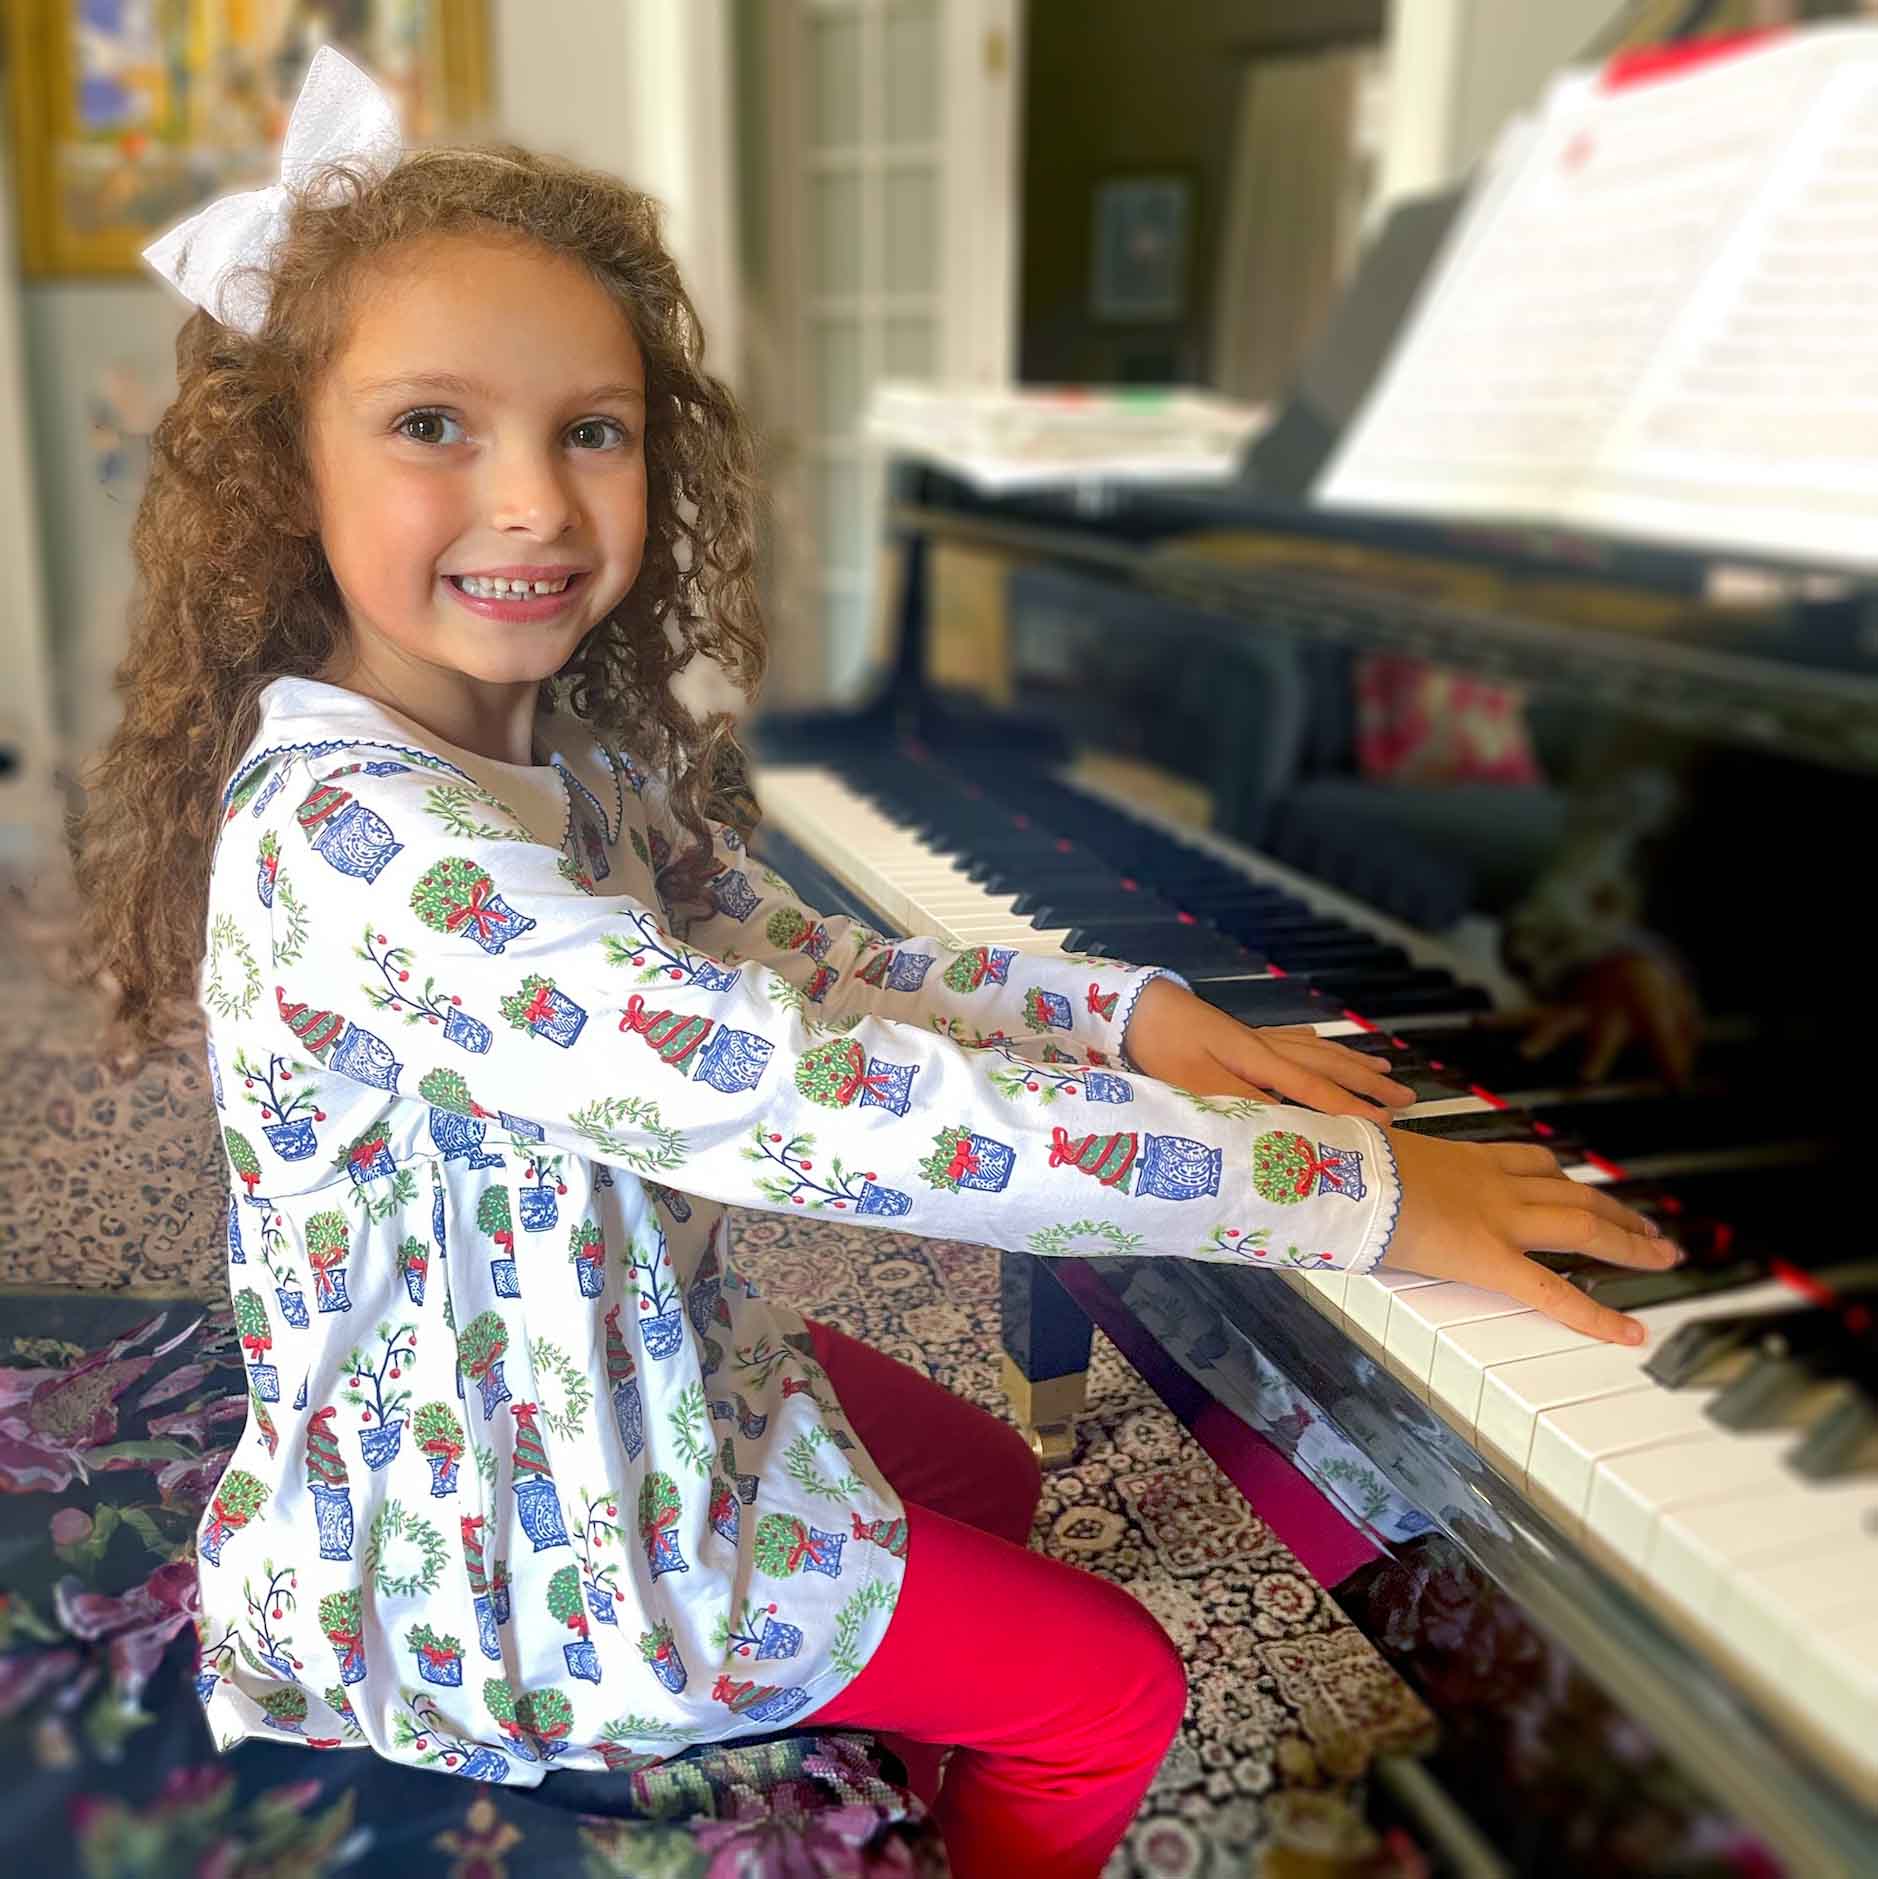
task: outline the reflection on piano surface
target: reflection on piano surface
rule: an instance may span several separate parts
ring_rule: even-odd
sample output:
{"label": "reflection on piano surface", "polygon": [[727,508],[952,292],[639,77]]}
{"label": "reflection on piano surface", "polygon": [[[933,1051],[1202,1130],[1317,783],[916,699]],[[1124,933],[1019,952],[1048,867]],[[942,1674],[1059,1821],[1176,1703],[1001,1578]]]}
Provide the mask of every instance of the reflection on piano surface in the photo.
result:
{"label": "reflection on piano surface", "polygon": [[981,719],[955,740],[909,684],[887,706],[849,723],[759,726],[762,849],[805,895],[896,934],[933,934],[949,944],[1081,951],[1170,965],[1219,1008],[1253,1025],[1306,1023],[1381,1056],[1418,1097],[1398,1126],[1470,1141],[1543,1141],[1576,1180],[1604,1185],[1663,1224],[1688,1255],[1672,1272],[1618,1271],[1560,1255],[1548,1263],[1649,1327],[1642,1347],[1599,1345],[1495,1293],[1400,1273],[1254,1272],[1175,1259],[1105,1259],[1095,1244],[1058,1263],[1007,1253],[1005,1344],[1020,1411],[1083,1365],[1056,1286],[1025,1276],[1047,1264],[1096,1320],[1144,1331],[1209,1393],[1258,1428],[1258,1374],[1274,1366],[1464,1558],[1495,1581],[1803,1871],[1872,1871],[1878,1818],[1878,1259],[1856,1232],[1849,1117],[1806,1052],[1821,1032],[1802,983],[1770,984],[1769,1011],[1717,1031],[1688,1090],[1676,1097],[1640,1072],[1586,1088],[1533,1068],[1488,1010],[1506,989],[1433,939],[1264,856],[1085,780],[1036,727]]}

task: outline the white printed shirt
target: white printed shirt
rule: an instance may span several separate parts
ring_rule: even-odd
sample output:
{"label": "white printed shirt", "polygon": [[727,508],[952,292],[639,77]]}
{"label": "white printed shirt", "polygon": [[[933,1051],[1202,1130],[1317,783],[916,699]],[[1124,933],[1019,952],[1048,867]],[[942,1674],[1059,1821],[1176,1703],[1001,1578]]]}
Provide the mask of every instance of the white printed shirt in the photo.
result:
{"label": "white printed shirt", "polygon": [[720,829],[708,917],[675,920],[660,895],[659,869],[684,842],[658,782],[571,719],[543,720],[540,765],[512,766],[453,748],[379,705],[325,683],[282,679],[264,694],[259,732],[230,783],[214,866],[201,994],[232,1182],[228,1279],[251,1384],[248,1423],[200,1527],[202,1696],[217,1741],[296,1738],[491,1780],[533,1785],[549,1766],[634,1768],[696,1742],[765,1733],[806,1718],[859,1674],[889,1624],[908,1549],[903,1507],[847,1423],[797,1312],[761,1297],[737,1271],[724,1206],[807,1212],[1032,1252],[1169,1254],[1246,1265],[1375,1263],[1393,1225],[1399,1190],[1383,1134],[1367,1122],[1190,1095],[1116,1067],[1130,1010],[1153,971],[1101,960],[885,940],[844,918],[821,918]]}

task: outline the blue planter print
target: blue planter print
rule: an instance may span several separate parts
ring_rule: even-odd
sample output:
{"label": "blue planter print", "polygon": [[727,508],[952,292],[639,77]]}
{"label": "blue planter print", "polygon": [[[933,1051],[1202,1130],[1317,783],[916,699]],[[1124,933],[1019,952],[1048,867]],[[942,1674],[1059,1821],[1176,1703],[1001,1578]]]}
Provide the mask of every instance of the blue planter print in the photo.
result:
{"label": "blue planter print", "polygon": [[519,1520],[537,1552],[571,1544],[553,1481],[541,1476],[527,1476],[514,1482]]}
{"label": "blue planter print", "polygon": [[257,897],[264,908],[271,909],[274,903],[276,876],[275,868],[264,858],[257,862],[256,881]]}
{"label": "blue planter print", "polygon": [[490,1266],[493,1287],[497,1296],[507,1298],[520,1297],[516,1261],[511,1257],[503,1257],[491,1261]]}
{"label": "blue planter print", "polygon": [[197,1673],[194,1682],[199,1701],[206,1704],[216,1689],[219,1679],[214,1668],[205,1668]]}
{"label": "blue planter print", "polygon": [[722,1294],[722,1281],[717,1275],[698,1278],[687,1290],[686,1299],[687,1312],[695,1329],[701,1338],[705,1335],[712,1321]]}
{"label": "blue planter print", "polygon": [[314,1502],[321,1559],[346,1562],[351,1559],[354,1536],[354,1518],[349,1489],[314,1482],[311,1489]]}
{"label": "blue planter print", "polygon": [[347,1029],[334,1049],[328,1065],[331,1069],[356,1081],[395,1093],[402,1065],[384,1041],[348,1021]]}
{"label": "blue planter print", "polygon": [[887,989],[905,992],[917,992],[922,988],[924,980],[934,962],[934,956],[896,951],[890,958],[885,976]]}
{"label": "blue planter print", "polygon": [[564,1644],[564,1655],[569,1675],[598,1685],[601,1680],[601,1670],[597,1649],[590,1639],[580,1639]]}
{"label": "blue planter print", "polygon": [[353,800],[329,817],[312,840],[313,849],[341,873],[370,882],[374,881],[390,860],[401,851],[402,844],[393,839],[389,826],[373,811]]}
{"label": "blue planter print", "polygon": [[1073,1023],[1073,1012],[1068,998],[1062,994],[1038,989],[1033,994],[1037,1015],[1044,1024],[1055,1028],[1070,1029]]}
{"label": "blue planter print", "polygon": [[720,1027],[709,1040],[699,1057],[694,1080],[728,1093],[735,1093],[755,1088],[767,1067],[773,1047],[771,1042],[753,1033]]}
{"label": "blue planter print", "polygon": [[322,1313],[348,1313],[352,1307],[347,1288],[347,1274],[338,1268],[316,1268],[314,1273],[317,1309]]}
{"label": "blue planter print", "polygon": [[442,1034],[445,1040],[471,1054],[484,1055],[490,1048],[493,1034],[488,1025],[457,1007],[453,1007],[445,1019]]}
{"label": "blue planter print", "polygon": [[1363,1199],[1367,1191],[1362,1176],[1362,1151],[1338,1148],[1319,1144],[1317,1154],[1322,1169],[1317,1186],[1318,1195],[1336,1194],[1355,1200]]}
{"label": "blue planter print", "polygon": [[249,1374],[254,1394],[263,1402],[274,1402],[279,1400],[279,1383],[277,1366],[258,1363],[249,1366]]}
{"label": "blue planter print", "polygon": [[440,1254],[447,1251],[447,1243],[443,1183],[433,1170],[432,1236]]}
{"label": "blue planter print", "polygon": [[710,961],[700,961],[692,970],[692,983],[700,990],[713,993],[727,993],[735,987],[740,977],[740,968],[727,969]]}
{"label": "blue planter print", "polygon": [[579,1288],[582,1295],[591,1298],[599,1298],[604,1288],[605,1273],[603,1261],[598,1258],[579,1258],[574,1261]]}
{"label": "blue planter print", "polygon": [[718,1536],[734,1547],[738,1544],[740,1528],[740,1510],[734,1497],[726,1496],[723,1501],[714,1505],[708,1522]]}
{"label": "blue planter print", "polygon": [[641,1318],[639,1322],[648,1355],[656,1359],[665,1359],[675,1354],[681,1346],[683,1335],[683,1316],[678,1307],[674,1306],[665,1311]]}
{"label": "blue planter print", "polygon": [[794,1715],[806,1706],[809,1700],[807,1689],[791,1687],[778,1690],[769,1697],[741,1712],[744,1720],[768,1723],[778,1723]]}
{"label": "blue planter print", "polygon": [[506,1779],[509,1765],[504,1757],[492,1749],[479,1746],[455,1772],[463,1777],[482,1782],[500,1782]]}
{"label": "blue planter print", "polygon": [[538,1232],[552,1229],[558,1222],[558,1198],[555,1190],[547,1187],[524,1187],[520,1192],[520,1216],[523,1229],[530,1232]]}
{"label": "blue planter print", "polygon": [[691,1218],[692,1208],[688,1198],[679,1192],[654,1184],[648,1183],[658,1204],[664,1208],[674,1220],[682,1224]]}
{"label": "blue planter print", "polygon": [[802,1570],[816,1572],[832,1578],[839,1578],[847,1535],[814,1529],[811,1525],[809,1531],[811,1544],[802,1561]]}
{"label": "blue planter print", "polygon": [[493,1602],[488,1594],[475,1596],[473,1603],[477,1621],[479,1646],[486,1658],[492,1661],[501,1661],[501,1651]]}
{"label": "blue planter print", "polygon": [[518,1725],[510,1737],[512,1751],[517,1759],[527,1762],[536,1762],[542,1759],[535,1746],[520,1731]]}
{"label": "blue planter print", "polygon": [[636,1385],[629,1379],[614,1387],[612,1397],[617,1429],[628,1459],[636,1459],[643,1446],[643,1411]]}
{"label": "blue planter print", "polygon": [[460,1656],[434,1656],[421,1650],[416,1654],[420,1678],[439,1687],[462,1687],[462,1661]]}
{"label": "blue planter print", "polygon": [[590,1616],[595,1622],[617,1626],[617,1619],[614,1597],[604,1586],[590,1583],[586,1587],[587,1604]]}
{"label": "blue planter print", "polygon": [[226,1218],[226,1238],[228,1257],[231,1264],[246,1264],[245,1253],[239,1225],[238,1205],[231,1199],[229,1203]]}
{"label": "blue planter print", "polygon": [[1014,1165],[1015,1151],[1012,1147],[987,1136],[972,1133],[968,1135],[970,1161],[975,1165],[964,1168],[956,1177],[958,1188],[994,1192],[1003,1191],[1007,1185]]}
{"label": "blue planter print", "polygon": [[544,1141],[544,1131],[541,1125],[528,1119],[510,1115],[507,1111],[498,1111],[499,1120],[506,1129],[519,1140],[538,1143]]}
{"label": "blue planter print", "polygon": [[511,1393],[506,1383],[504,1372],[505,1359],[498,1357],[478,1379],[482,1411],[486,1420],[492,1417],[500,1404],[511,1400]]}
{"label": "blue planter print", "polygon": [[787,1659],[797,1655],[801,1647],[803,1634],[798,1626],[768,1616],[765,1620],[764,1630],[756,1651],[756,1659]]}
{"label": "blue planter print", "polygon": [[276,1286],[277,1298],[286,1323],[295,1328],[306,1328],[310,1322],[304,1296],[296,1287]]}
{"label": "blue planter print", "polygon": [[657,1681],[671,1693],[678,1694],[685,1689],[688,1679],[687,1669],[675,1643],[666,1642],[649,1661],[649,1667]]}
{"label": "blue planter print", "polygon": [[259,1650],[256,1654],[260,1661],[268,1666],[283,1680],[292,1681],[294,1676],[293,1666],[290,1659],[279,1653]]}
{"label": "blue planter print", "polygon": [[206,1043],[205,1047],[206,1059],[210,1075],[212,1100],[218,1108],[224,1105],[223,1089],[218,1056],[212,1043]]}
{"label": "blue planter print", "polygon": [[334,1650],[338,1663],[341,1682],[345,1684],[353,1684],[362,1680],[366,1672],[366,1659],[362,1640],[348,1645],[342,1649],[335,1643]]}
{"label": "blue planter print", "polygon": [[1144,1137],[1142,1156],[1136,1172],[1134,1193],[1176,1200],[1218,1195],[1224,1151],[1187,1138],[1149,1135]]}
{"label": "blue planter print", "polygon": [[645,1538],[645,1561],[652,1571],[653,1578],[664,1578],[665,1573],[688,1573],[692,1567],[679,1549],[679,1535],[669,1528],[654,1528]]}
{"label": "blue planter print", "polygon": [[369,1153],[354,1153],[347,1161],[347,1171],[355,1187],[362,1188],[371,1181],[396,1176],[397,1165],[390,1152],[388,1142],[381,1140],[371,1145]]}
{"label": "blue planter print", "polygon": [[748,878],[740,870],[724,870],[707,884],[707,891],[719,911],[728,917],[739,922],[746,920],[759,906],[759,898],[751,888]]}
{"label": "blue planter print", "polygon": [[313,1124],[310,1118],[300,1118],[264,1126],[262,1132],[277,1155],[284,1161],[296,1161],[309,1158],[317,1147]]}
{"label": "blue planter print", "polygon": [[431,1490],[433,1497],[442,1497],[456,1492],[458,1481],[459,1460],[445,1453],[436,1453],[427,1457],[430,1466],[432,1479]]}
{"label": "blue planter print", "polygon": [[896,1064],[877,1058],[869,1058],[860,1103],[861,1108],[880,1107],[900,1116],[904,1116],[909,1109],[911,1081],[921,1066]]}
{"label": "blue planter print", "polygon": [[464,922],[460,929],[490,956],[501,955],[509,941],[531,930],[537,924],[532,917],[522,915],[508,905],[499,893],[491,892],[478,905],[477,916]]}
{"label": "blue planter print", "polygon": [[1134,1093],[1131,1084],[1124,1078],[1099,1069],[1090,1069],[1081,1073],[1083,1095],[1092,1102],[1119,1103],[1131,1101]]}
{"label": "blue planter print", "polygon": [[302,1380],[296,1392],[292,1407],[297,1410],[304,1410],[307,1405],[307,1377],[303,1374]]}
{"label": "blue planter print", "polygon": [[382,1470],[399,1454],[405,1424],[400,1421],[386,1425],[379,1425],[362,1431],[360,1437],[361,1454],[368,1467],[374,1471]]}
{"label": "blue planter print", "polygon": [[907,1214],[912,1206],[911,1196],[905,1192],[878,1185],[871,1181],[864,1181],[855,1206],[855,1212],[860,1215],[898,1216]]}
{"label": "blue planter print", "polygon": [[434,1145],[446,1161],[464,1160],[472,1171],[505,1165],[502,1154],[484,1149],[487,1124],[483,1121],[451,1111],[432,1107],[429,1112],[428,1130]]}
{"label": "blue planter print", "polygon": [[506,1624],[511,1616],[511,1594],[509,1585],[506,1583],[491,1590],[496,1617],[499,1624]]}
{"label": "blue planter print", "polygon": [[403,1275],[408,1298],[413,1305],[419,1306],[423,1305],[427,1283],[427,1266],[412,1265],[404,1267]]}
{"label": "blue planter print", "polygon": [[587,1012],[564,993],[552,988],[544,988],[539,1000],[548,1009],[530,1019],[529,1027],[534,1035],[568,1049],[576,1041],[587,1020]]}

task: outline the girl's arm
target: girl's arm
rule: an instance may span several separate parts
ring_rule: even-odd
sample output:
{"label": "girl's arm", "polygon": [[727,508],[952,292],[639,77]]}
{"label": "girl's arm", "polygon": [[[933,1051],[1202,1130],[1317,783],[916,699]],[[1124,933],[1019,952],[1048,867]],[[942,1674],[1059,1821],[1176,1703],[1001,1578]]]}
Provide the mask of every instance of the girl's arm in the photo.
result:
{"label": "girl's arm", "polygon": [[[1141,969],[1114,960],[1025,952],[1009,946],[957,949],[931,936],[889,942],[848,916],[818,914],[782,877],[744,851],[735,832],[712,823],[717,871],[703,912],[686,911],[681,925],[690,943],[726,959],[755,961],[802,990],[813,1018],[825,1022],[871,1013],[942,1033],[969,1047],[992,1048],[1004,1056],[1049,1057],[1065,1052],[1078,1062],[1120,1063],[1127,1027],[1140,988],[1163,969]],[[642,796],[657,860],[682,850],[690,839],[666,814],[654,782]]]}
{"label": "girl's arm", "polygon": [[[925,1022],[888,1015],[893,1004],[927,1016],[916,995],[869,985],[878,998],[809,1002],[800,974],[676,938],[667,919],[631,898],[595,898],[555,851],[527,839],[488,839],[442,825],[425,803],[431,776],[301,756],[271,809],[271,833],[298,878],[293,933],[277,891],[269,914],[280,964],[268,992],[283,1048],[401,1096],[539,1128],[548,1142],[706,1197],[769,1210],[816,1209],[916,1232],[1029,1251],[1169,1253],[1249,1265],[1311,1264],[1368,1270],[1384,1253],[1399,1203],[1394,1160],[1382,1132],[1369,1122],[1235,1099],[1201,1098],[1107,1067],[1017,1065],[994,1050],[965,1050]],[[1061,1036],[1113,1045],[1130,1004],[1154,973],[1110,968],[1100,983],[1116,997],[1112,1014],[1072,1008]],[[427,1001],[412,1023],[368,1000],[389,947]]]}

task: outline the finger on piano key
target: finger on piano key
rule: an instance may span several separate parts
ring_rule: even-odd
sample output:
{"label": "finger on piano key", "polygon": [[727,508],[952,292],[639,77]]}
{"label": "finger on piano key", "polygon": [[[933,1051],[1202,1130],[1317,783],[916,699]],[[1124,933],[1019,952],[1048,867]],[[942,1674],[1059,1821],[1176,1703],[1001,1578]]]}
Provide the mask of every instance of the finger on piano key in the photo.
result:
{"label": "finger on piano key", "polygon": [[[1475,1431],[1478,1444],[1518,1483],[1529,1467],[1536,1421],[1547,1410],[1629,1389],[1655,1388],[1643,1367],[1664,1338],[1691,1320],[1728,1309],[1795,1308],[1804,1303],[1798,1291],[1774,1281],[1727,1297],[1648,1308],[1635,1314],[1647,1334],[1640,1344],[1624,1346],[1601,1343],[1567,1331],[1568,1341],[1545,1354],[1497,1363],[1484,1372]],[[1486,1324],[1460,1327],[1457,1336],[1491,1330]]]}

